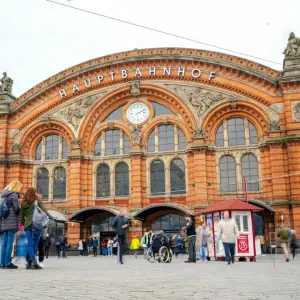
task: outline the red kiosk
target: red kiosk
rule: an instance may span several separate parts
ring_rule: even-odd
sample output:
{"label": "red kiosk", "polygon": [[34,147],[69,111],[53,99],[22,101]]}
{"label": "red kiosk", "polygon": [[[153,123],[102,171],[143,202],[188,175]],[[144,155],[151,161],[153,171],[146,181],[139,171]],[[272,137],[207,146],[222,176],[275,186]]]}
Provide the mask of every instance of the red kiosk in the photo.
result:
{"label": "red kiosk", "polygon": [[251,262],[256,260],[256,246],[254,226],[254,212],[262,211],[263,209],[243,201],[233,199],[235,200],[226,200],[220,201],[201,211],[200,214],[205,216],[206,221],[209,233],[208,246],[208,255],[211,257],[215,257],[216,260],[223,260],[225,256],[223,246],[221,242],[217,245],[216,242],[216,235],[219,221],[223,218],[224,211],[229,211],[232,218],[236,219],[239,231],[239,236],[236,245],[236,257],[249,257]]}

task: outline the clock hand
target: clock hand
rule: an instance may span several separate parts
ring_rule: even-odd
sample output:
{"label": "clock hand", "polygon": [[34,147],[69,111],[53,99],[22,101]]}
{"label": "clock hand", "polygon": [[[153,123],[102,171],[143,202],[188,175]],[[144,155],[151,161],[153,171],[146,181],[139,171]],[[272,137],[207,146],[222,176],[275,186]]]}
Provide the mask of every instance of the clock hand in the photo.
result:
{"label": "clock hand", "polygon": [[144,109],[140,111],[141,112],[136,113],[136,115],[141,114],[139,113],[144,112]]}

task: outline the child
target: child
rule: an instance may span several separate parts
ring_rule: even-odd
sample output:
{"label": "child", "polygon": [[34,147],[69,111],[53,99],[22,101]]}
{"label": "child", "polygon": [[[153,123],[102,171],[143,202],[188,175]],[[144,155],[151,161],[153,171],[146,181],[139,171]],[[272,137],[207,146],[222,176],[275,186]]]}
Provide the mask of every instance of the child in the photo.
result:
{"label": "child", "polygon": [[199,250],[200,254],[200,258],[202,262],[207,262],[207,258],[206,260],[207,254],[207,250],[208,232],[205,221],[203,222],[201,227],[200,225],[196,231],[196,246]]}
{"label": "child", "polygon": [[295,230],[291,230],[291,234],[290,245],[293,257],[293,260],[297,260],[295,259],[296,249],[296,232]]}
{"label": "child", "polygon": [[24,226],[21,224],[19,224],[19,230],[16,235],[16,258],[15,263],[19,264],[21,259],[21,258],[25,258],[27,255],[27,241],[26,234],[24,230]]}
{"label": "child", "polygon": [[136,259],[137,258],[137,254],[139,249],[141,245],[140,244],[140,240],[136,237],[134,237],[131,242],[130,249],[134,251],[134,255]]}

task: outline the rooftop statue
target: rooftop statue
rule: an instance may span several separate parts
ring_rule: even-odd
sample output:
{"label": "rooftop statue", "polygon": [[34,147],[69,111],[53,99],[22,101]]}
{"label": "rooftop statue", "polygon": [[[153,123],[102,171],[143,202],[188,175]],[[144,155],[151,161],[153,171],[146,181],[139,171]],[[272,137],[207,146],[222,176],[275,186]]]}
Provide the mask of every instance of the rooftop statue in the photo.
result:
{"label": "rooftop statue", "polygon": [[296,37],[294,33],[292,31],[289,36],[288,43],[288,44],[283,53],[283,55],[284,53],[286,58],[289,57],[295,57],[300,56],[300,38]]}
{"label": "rooftop statue", "polygon": [[5,73],[4,71],[3,76],[0,80],[1,85],[0,86],[0,92],[6,92],[11,93],[12,91],[13,80],[9,77],[8,78],[6,71]]}

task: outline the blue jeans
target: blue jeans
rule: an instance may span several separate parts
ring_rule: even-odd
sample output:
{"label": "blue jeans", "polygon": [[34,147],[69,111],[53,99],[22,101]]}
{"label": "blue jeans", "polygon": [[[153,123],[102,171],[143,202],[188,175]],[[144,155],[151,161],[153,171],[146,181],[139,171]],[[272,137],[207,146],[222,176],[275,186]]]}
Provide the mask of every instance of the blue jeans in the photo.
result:
{"label": "blue jeans", "polygon": [[107,256],[107,248],[105,247],[100,249],[102,249],[102,254],[103,256]]}
{"label": "blue jeans", "polygon": [[235,248],[235,243],[227,243],[223,242],[223,246],[225,251],[225,258],[228,263],[234,262]]}
{"label": "blue jeans", "polygon": [[207,256],[207,245],[202,245],[202,247],[200,249],[201,253],[201,257],[200,257],[202,261],[205,261]]}
{"label": "blue jeans", "polygon": [[108,252],[108,256],[112,256],[112,246],[108,246],[110,247],[107,247]]}
{"label": "blue jeans", "polygon": [[41,235],[41,230],[34,228],[33,229],[32,225],[25,229],[28,244],[27,247],[27,251],[29,259],[30,260],[32,261],[35,260],[36,255],[38,247],[39,240]]}
{"label": "blue jeans", "polygon": [[2,233],[2,240],[1,259],[1,266],[8,266],[11,262],[11,257],[13,246],[14,239],[16,232],[17,231],[7,231]]}

